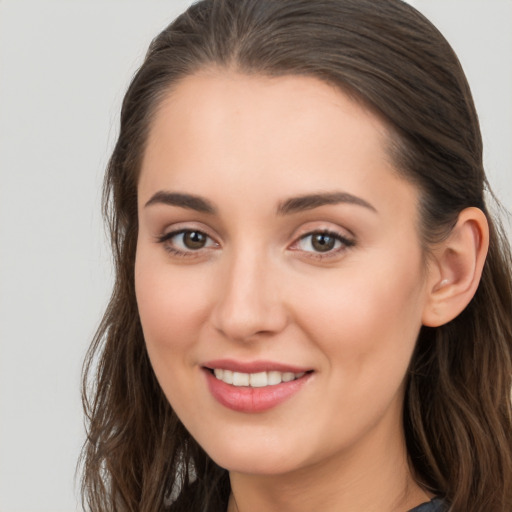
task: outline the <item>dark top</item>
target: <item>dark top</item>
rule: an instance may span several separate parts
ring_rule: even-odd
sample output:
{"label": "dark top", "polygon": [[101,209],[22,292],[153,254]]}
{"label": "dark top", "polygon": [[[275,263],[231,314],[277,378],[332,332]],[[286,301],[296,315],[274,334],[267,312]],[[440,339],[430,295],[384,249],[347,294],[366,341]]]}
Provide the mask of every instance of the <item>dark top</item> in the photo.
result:
{"label": "dark top", "polygon": [[439,499],[439,498],[435,498],[428,502],[420,505],[409,511],[410,512],[442,512],[444,509],[442,500]]}

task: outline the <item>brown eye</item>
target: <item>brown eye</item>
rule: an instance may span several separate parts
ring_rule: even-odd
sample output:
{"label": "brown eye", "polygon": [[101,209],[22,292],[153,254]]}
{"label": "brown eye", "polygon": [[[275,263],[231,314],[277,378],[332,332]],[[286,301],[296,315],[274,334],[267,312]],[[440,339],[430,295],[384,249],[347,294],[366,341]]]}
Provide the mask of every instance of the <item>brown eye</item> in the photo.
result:
{"label": "brown eye", "polygon": [[219,246],[213,239],[204,232],[192,229],[182,229],[182,230],[170,232],[158,238],[158,242],[162,244],[167,251],[174,255],[186,256],[190,256],[195,253],[199,253],[202,249],[209,249],[218,248]]}
{"label": "brown eye", "polygon": [[355,245],[355,241],[347,238],[338,233],[326,231],[316,231],[303,236],[296,242],[294,248],[302,251],[306,253],[310,253],[318,255],[325,254],[326,256],[331,254],[334,255],[346,249]]}
{"label": "brown eye", "polygon": [[191,250],[197,250],[202,248],[206,245],[208,237],[204,233],[197,231],[187,231],[183,233],[183,243],[185,247]]}
{"label": "brown eye", "polygon": [[328,234],[319,233],[312,235],[311,244],[314,249],[319,252],[326,252],[334,249],[336,243],[336,239]]}

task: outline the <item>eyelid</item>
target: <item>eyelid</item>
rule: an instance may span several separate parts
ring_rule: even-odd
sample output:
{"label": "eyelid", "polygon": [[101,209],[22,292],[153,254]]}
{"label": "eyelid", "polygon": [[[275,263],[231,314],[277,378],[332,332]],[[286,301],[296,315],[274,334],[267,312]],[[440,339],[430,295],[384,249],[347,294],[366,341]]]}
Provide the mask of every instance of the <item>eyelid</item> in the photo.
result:
{"label": "eyelid", "polygon": [[187,233],[188,232],[195,232],[200,233],[204,235],[209,239],[214,240],[209,234],[204,231],[199,229],[189,228],[183,228],[175,230],[169,231],[162,235],[158,235],[156,238],[158,243],[163,243],[169,240],[178,235]]}
{"label": "eyelid", "polygon": [[177,234],[185,232],[194,231],[201,232],[213,240],[217,241],[218,237],[209,226],[201,222],[191,221],[178,221],[178,222],[166,224],[154,234],[155,241],[163,241]]}
{"label": "eyelid", "polygon": [[[351,248],[356,245],[356,241],[353,235],[349,237],[337,230],[332,228],[311,228],[297,236],[294,241],[289,247],[290,250],[300,252],[306,255],[306,257],[317,259],[324,259],[338,257]],[[319,234],[332,237],[337,241],[341,242],[341,247],[330,250],[324,252],[320,251],[307,251],[299,248],[298,246],[300,242],[307,238]]]}
{"label": "eyelid", "polygon": [[320,232],[331,233],[346,239],[355,239],[356,235],[352,229],[339,220],[332,219],[304,219],[297,228],[293,230],[293,237],[298,238],[312,233],[316,233]]}
{"label": "eyelid", "polygon": [[[197,257],[203,255],[207,251],[220,247],[220,245],[215,238],[207,231],[209,230],[187,225],[183,225],[155,237],[157,243],[162,244],[165,250],[174,256],[185,257]],[[207,245],[196,249],[186,248],[181,248],[177,247],[171,243],[171,240],[178,235],[183,235],[191,232],[202,233],[207,239]]]}
{"label": "eyelid", "polygon": [[[288,249],[294,251],[302,253],[306,257],[317,259],[325,259],[340,256],[356,244],[355,236],[348,230],[344,228],[328,227],[324,224],[315,226],[309,223],[297,230],[292,243],[288,247]],[[216,237],[210,233],[210,229],[192,224],[179,223],[171,227],[175,228],[167,231],[160,235],[155,236],[155,241],[164,246],[165,250],[175,256],[193,257],[204,256],[205,252],[214,249],[220,248],[221,246]],[[205,236],[207,240],[206,245],[197,249],[191,248],[181,248],[170,242],[173,238],[181,234],[189,233],[191,232],[198,232]],[[306,250],[300,247],[301,242],[308,238],[318,234],[331,237],[335,240],[338,246],[324,251],[310,250]]]}

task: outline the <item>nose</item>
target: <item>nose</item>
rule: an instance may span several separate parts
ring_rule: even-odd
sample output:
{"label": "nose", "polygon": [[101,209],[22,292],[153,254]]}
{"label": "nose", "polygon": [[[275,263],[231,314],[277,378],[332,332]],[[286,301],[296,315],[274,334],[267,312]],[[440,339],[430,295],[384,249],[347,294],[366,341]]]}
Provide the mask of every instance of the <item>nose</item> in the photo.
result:
{"label": "nose", "polygon": [[240,254],[225,262],[223,270],[219,275],[219,284],[214,307],[212,311],[212,320],[215,328],[227,338],[238,341],[249,341],[273,336],[284,330],[288,322],[288,311],[279,286],[279,270],[263,255],[247,251],[243,254]]}

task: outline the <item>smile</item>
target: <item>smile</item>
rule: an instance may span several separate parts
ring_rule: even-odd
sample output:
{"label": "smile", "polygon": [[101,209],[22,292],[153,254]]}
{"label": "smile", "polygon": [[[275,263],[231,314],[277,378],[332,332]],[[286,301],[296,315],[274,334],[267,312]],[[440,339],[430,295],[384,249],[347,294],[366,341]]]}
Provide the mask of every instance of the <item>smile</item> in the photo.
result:
{"label": "smile", "polygon": [[215,368],[213,372],[216,378],[228,384],[238,387],[246,386],[256,388],[279,385],[284,382],[290,382],[304,376],[306,372],[295,373],[291,372],[265,371],[254,373],[245,373],[233,371],[225,369],[221,369]]}
{"label": "smile", "polygon": [[257,413],[269,410],[281,404],[300,392],[307,384],[315,372],[311,370],[267,362],[249,363],[242,363],[223,360],[225,361],[212,363],[202,367],[203,373],[206,377],[207,386],[214,399],[223,406],[234,411],[246,413]]}

